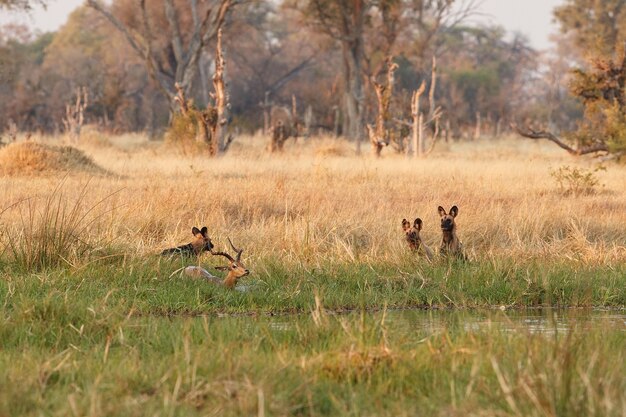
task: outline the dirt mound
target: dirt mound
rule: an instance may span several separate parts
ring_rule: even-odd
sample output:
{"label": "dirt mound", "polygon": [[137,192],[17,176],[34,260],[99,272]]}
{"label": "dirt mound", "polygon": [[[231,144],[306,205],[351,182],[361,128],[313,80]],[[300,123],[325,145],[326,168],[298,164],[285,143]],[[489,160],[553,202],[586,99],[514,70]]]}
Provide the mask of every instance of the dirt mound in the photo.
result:
{"label": "dirt mound", "polygon": [[50,172],[86,172],[94,174],[106,175],[108,172],[96,164],[80,150],[70,146],[55,146],[29,141],[13,143],[5,147],[0,148],[0,175],[31,175],[44,174]]}

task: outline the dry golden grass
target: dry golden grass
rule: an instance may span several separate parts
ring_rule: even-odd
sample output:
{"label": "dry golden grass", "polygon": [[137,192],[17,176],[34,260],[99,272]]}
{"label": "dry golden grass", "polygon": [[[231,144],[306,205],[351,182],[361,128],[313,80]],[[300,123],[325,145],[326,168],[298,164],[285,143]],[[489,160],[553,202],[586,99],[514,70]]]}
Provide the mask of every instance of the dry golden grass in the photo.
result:
{"label": "dry golden grass", "polygon": [[[387,149],[380,161],[368,156],[355,157],[352,143],[331,139],[313,139],[289,143],[283,155],[269,155],[263,151],[267,140],[260,137],[243,137],[234,143],[230,153],[219,159],[185,157],[139,136],[107,137],[107,147],[83,145],[82,149],[101,167],[120,176],[97,177],[85,172],[65,177],[63,173],[51,173],[44,177],[0,176],[0,209],[20,200],[45,195],[61,182],[62,190],[69,200],[78,198],[80,189],[89,180],[89,199],[106,201],[97,208],[100,214],[91,229],[98,237],[123,246],[138,254],[156,254],[164,248],[189,241],[192,226],[207,226],[218,248],[226,246],[226,235],[246,249],[245,256],[250,258],[275,257],[300,263],[312,263],[330,258],[340,261],[395,259],[407,253],[400,224],[403,218],[421,217],[424,221],[423,240],[436,249],[440,241],[438,206],[459,206],[458,234],[471,258],[512,257],[522,260],[530,258],[557,259],[564,258],[583,263],[600,264],[626,260],[626,167],[611,164],[606,171],[597,174],[603,186],[596,194],[576,197],[563,197],[550,175],[550,170],[565,164],[585,166],[596,163],[589,159],[576,160],[550,145],[517,139],[496,140],[473,143],[441,144],[434,154],[424,160],[410,160]],[[7,210],[0,220],[9,224],[19,221],[19,204],[15,209]]]}

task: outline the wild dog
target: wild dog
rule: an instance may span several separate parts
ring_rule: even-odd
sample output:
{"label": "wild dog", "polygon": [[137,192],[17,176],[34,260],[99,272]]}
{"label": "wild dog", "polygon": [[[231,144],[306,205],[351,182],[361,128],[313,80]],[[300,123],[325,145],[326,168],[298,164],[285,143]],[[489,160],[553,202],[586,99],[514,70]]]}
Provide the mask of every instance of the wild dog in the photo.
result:
{"label": "wild dog", "polygon": [[443,236],[440,252],[443,256],[453,255],[465,260],[465,256],[463,253],[462,245],[457,235],[457,227],[455,221],[455,219],[458,214],[458,206],[453,206],[448,214],[443,207],[439,206],[438,211],[441,218],[441,228]]}
{"label": "wild dog", "polygon": [[431,250],[421,239],[420,234],[423,224],[422,220],[419,218],[415,218],[414,222],[412,227],[410,223],[407,219],[402,219],[402,226],[405,233],[405,238],[409,246],[412,251],[416,252],[422,247],[428,259],[432,259],[433,255]]}
{"label": "wild dog", "polygon": [[160,254],[164,256],[178,255],[190,257],[193,256],[197,256],[206,251],[211,251],[214,247],[214,246],[209,236],[207,235],[208,231],[207,227],[203,227],[201,230],[193,226],[192,231],[194,238],[190,243],[173,248],[167,249]]}

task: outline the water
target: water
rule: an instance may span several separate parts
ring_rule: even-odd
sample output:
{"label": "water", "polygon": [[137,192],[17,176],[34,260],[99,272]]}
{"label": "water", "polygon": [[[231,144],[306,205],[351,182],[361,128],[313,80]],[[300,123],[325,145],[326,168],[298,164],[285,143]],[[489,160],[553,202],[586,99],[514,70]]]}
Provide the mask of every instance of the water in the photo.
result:
{"label": "water", "polygon": [[[602,327],[611,331],[626,331],[626,310],[578,309],[562,309],[544,308],[540,309],[514,310],[501,311],[497,310],[390,310],[383,312],[365,312],[366,318],[384,322],[385,327],[391,331],[408,334],[416,333],[427,334],[433,334],[441,332],[446,329],[453,329],[478,332],[493,329],[508,332],[522,332],[530,334],[541,334],[552,335],[556,333],[565,333],[574,328],[581,329],[596,327]],[[308,320],[312,320],[309,315],[301,315],[296,318],[292,316],[281,316],[268,318],[268,328],[275,332],[281,332],[293,330],[296,323]],[[359,311],[343,315],[337,315],[336,318],[360,316]]]}

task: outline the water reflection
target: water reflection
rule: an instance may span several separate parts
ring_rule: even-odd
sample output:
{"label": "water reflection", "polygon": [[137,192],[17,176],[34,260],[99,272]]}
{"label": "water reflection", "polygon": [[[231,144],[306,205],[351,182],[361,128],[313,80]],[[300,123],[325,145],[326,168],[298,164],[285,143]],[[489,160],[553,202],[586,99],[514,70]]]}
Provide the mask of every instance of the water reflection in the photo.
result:
{"label": "water reflection", "polygon": [[[557,333],[565,333],[573,328],[582,329],[596,327],[601,327],[617,331],[626,331],[626,310],[574,309],[563,309],[544,308],[540,309],[498,311],[496,310],[389,310],[382,312],[366,313],[367,318],[379,321],[384,320],[385,327],[395,332],[410,334],[414,333],[429,334],[439,333],[444,330],[483,331],[494,329],[509,332],[523,332],[531,334],[542,334],[551,335]],[[269,318],[268,326],[272,331],[280,332],[293,330],[297,323],[312,319],[309,315],[295,316],[281,316]],[[335,316],[340,319],[362,314],[357,311],[346,315]]]}

